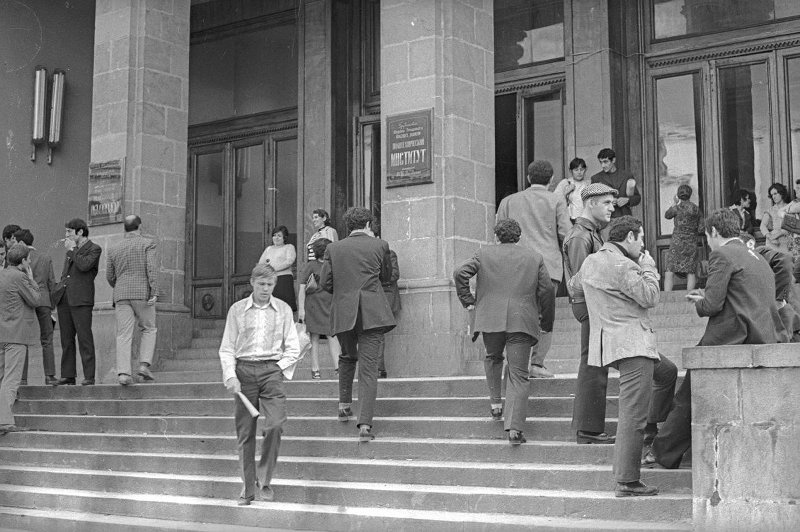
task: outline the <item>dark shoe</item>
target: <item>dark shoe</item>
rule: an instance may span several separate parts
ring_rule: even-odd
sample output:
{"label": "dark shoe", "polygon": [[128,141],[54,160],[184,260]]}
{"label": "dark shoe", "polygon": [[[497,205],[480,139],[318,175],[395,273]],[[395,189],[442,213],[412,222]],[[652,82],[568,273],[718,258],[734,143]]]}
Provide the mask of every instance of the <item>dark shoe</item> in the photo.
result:
{"label": "dark shoe", "polygon": [[386,371],[384,370],[379,372],[379,377],[380,379],[384,379],[388,376]]}
{"label": "dark shoe", "polygon": [[652,446],[653,442],[657,435],[657,432],[645,432],[643,442],[644,446],[648,447]]}
{"label": "dark shoe", "polygon": [[269,486],[261,487],[259,491],[259,499],[263,501],[274,501],[275,497],[274,490]]}
{"label": "dark shoe", "polygon": [[318,380],[321,379],[321,375],[319,370],[312,370],[311,374],[311,378],[314,380]]}
{"label": "dark shoe", "polygon": [[510,430],[508,437],[509,443],[513,446],[517,446],[523,443],[526,443],[527,441],[522,432],[518,431]]}
{"label": "dark shoe", "polygon": [[576,437],[576,442],[579,444],[615,444],[615,436],[611,436],[604,432],[599,434],[585,431],[578,430]]}
{"label": "dark shoe", "polygon": [[95,379],[93,378],[89,379],[84,379],[81,383],[82,386],[94,385],[95,383]]}
{"label": "dark shoe", "polygon": [[52,386],[58,385],[58,379],[51,375],[47,375],[45,379],[45,385]]}
{"label": "dark shoe", "polygon": [[13,425],[0,425],[0,435],[4,435],[10,432],[24,432],[29,430],[28,428],[20,427]]}
{"label": "dark shoe", "polygon": [[133,384],[134,382],[133,378],[130,375],[126,374],[119,374],[118,377],[118,382],[120,385],[127,386]]}
{"label": "dark shoe", "polygon": [[339,409],[338,416],[338,420],[341,422],[347,422],[351,420],[351,419],[355,417],[350,407],[343,409]]}
{"label": "dark shoe", "polygon": [[145,381],[156,381],[148,366],[144,364],[140,364],[140,365],[137,371],[137,375],[141,377]]}
{"label": "dark shoe", "polygon": [[503,412],[502,408],[493,408],[495,409],[491,409],[491,415],[493,420],[496,421],[502,421],[503,419]]}
{"label": "dark shoe", "polygon": [[653,450],[649,450],[641,461],[641,466],[646,468],[653,469],[663,469],[664,467],[657,460],[657,459],[652,451]]}
{"label": "dark shoe", "polygon": [[334,374],[338,379],[339,373],[339,372],[338,368],[334,370]]}
{"label": "dark shoe", "polygon": [[19,385],[22,386],[27,386],[28,383],[27,380],[21,380]]}
{"label": "dark shoe", "polygon": [[375,435],[373,434],[369,425],[361,425],[360,429],[359,438],[359,442],[368,442],[375,439]]}
{"label": "dark shoe", "polygon": [[73,376],[73,378],[62,378],[58,379],[55,385],[74,385],[76,384],[76,380]]}
{"label": "dark shoe", "polygon": [[625,483],[616,483],[615,496],[618,497],[641,496],[652,496],[657,495],[659,491],[657,487],[652,486],[648,486],[639,481],[635,482]]}
{"label": "dark shoe", "polygon": [[238,507],[239,506],[247,506],[251,504],[254,500],[256,496],[251,496],[247,497],[240,497],[237,502]]}

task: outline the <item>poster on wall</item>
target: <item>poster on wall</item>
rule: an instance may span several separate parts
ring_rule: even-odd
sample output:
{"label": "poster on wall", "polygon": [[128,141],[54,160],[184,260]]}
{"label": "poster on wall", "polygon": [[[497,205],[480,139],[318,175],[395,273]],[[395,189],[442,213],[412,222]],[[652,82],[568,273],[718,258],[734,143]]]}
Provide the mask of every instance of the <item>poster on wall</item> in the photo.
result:
{"label": "poster on wall", "polygon": [[90,164],[89,179],[89,190],[88,201],[89,207],[88,226],[104,225],[123,222],[124,215],[122,211],[124,184],[124,159]]}
{"label": "poster on wall", "polygon": [[387,187],[406,186],[419,184],[432,183],[432,156],[431,149],[433,108],[390,116],[386,118],[387,154]]}

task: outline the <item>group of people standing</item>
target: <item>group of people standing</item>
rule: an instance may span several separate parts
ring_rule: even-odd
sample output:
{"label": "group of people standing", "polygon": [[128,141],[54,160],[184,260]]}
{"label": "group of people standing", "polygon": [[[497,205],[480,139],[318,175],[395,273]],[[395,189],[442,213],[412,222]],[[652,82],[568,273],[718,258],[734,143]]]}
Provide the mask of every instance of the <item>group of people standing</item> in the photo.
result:
{"label": "group of people standing", "polygon": [[[342,347],[335,364],[339,383],[338,420],[346,423],[355,418],[352,408],[353,384],[357,369],[359,406],[357,422],[359,442],[368,442],[376,437],[372,429],[378,379],[381,372],[379,362],[384,350],[384,335],[397,324],[389,296],[397,294],[391,287],[399,275],[396,256],[390,251],[387,243],[376,236],[373,216],[367,208],[352,207],[343,216],[349,235],[340,241],[329,223],[328,213],[321,210],[314,211],[313,219],[316,231],[308,244],[309,261],[300,276],[298,320],[305,321],[307,331],[318,339],[323,334]],[[270,484],[280,449],[282,426],[286,418],[284,378],[291,378],[300,355],[299,339],[293,315],[294,291],[278,296],[282,276],[289,278],[296,253],[286,241],[287,234],[283,232],[266,251],[251,273],[252,293],[229,308],[219,353],[225,387],[238,397],[234,412],[243,485],[238,504],[248,505],[257,498],[269,501],[275,498]],[[256,407],[265,418],[264,435],[259,462],[255,461],[256,418],[251,415],[244,400]],[[318,359],[314,358],[311,378],[319,378]]]}
{"label": "group of people standing", "polygon": [[[33,246],[34,237],[31,231],[12,224],[3,229],[4,245],[0,247],[4,256],[0,273],[0,300],[5,301],[0,311],[0,363],[0,433],[18,430],[11,410],[16,399],[19,386],[27,383],[29,351],[40,345],[46,385],[76,385],[76,338],[81,357],[84,378],[81,385],[94,385],[96,370],[95,349],[92,328],[92,310],[95,299],[95,282],[103,249],[88,238],[89,228],[84,220],[76,218],[66,222],[63,243],[67,250],[60,280],[56,283],[51,258]],[[109,249],[106,264],[106,278],[113,291],[113,301],[117,326],[116,365],[119,384],[132,384],[131,367],[131,347],[134,328],[137,322],[142,333],[137,374],[144,380],[155,380],[149,368],[153,358],[156,337],[155,304],[157,299],[159,262],[155,241],[140,234],[141,219],[133,214],[124,219],[125,237]],[[60,378],[56,378],[55,357],[53,346],[54,320],[51,313],[55,306],[62,348]]]}

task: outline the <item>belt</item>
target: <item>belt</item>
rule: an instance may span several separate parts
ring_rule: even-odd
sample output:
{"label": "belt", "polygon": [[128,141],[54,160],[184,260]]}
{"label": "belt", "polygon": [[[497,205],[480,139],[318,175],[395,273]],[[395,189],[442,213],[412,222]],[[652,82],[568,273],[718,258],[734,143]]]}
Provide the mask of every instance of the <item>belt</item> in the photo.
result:
{"label": "belt", "polygon": [[278,360],[272,359],[244,359],[240,358],[236,360],[237,364],[251,364],[258,365],[268,363],[278,363]]}

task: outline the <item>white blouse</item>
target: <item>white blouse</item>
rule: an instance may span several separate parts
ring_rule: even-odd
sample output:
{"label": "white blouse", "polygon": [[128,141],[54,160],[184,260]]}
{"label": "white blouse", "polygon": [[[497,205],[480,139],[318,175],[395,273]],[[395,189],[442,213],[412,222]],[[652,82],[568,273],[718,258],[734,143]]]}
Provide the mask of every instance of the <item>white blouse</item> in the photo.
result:
{"label": "white blouse", "polygon": [[278,276],[283,275],[292,275],[291,269],[295,262],[296,258],[296,251],[293,245],[289,244],[284,244],[279,246],[268,246],[259,259],[259,263],[266,263],[269,258],[269,265],[275,269]]}

